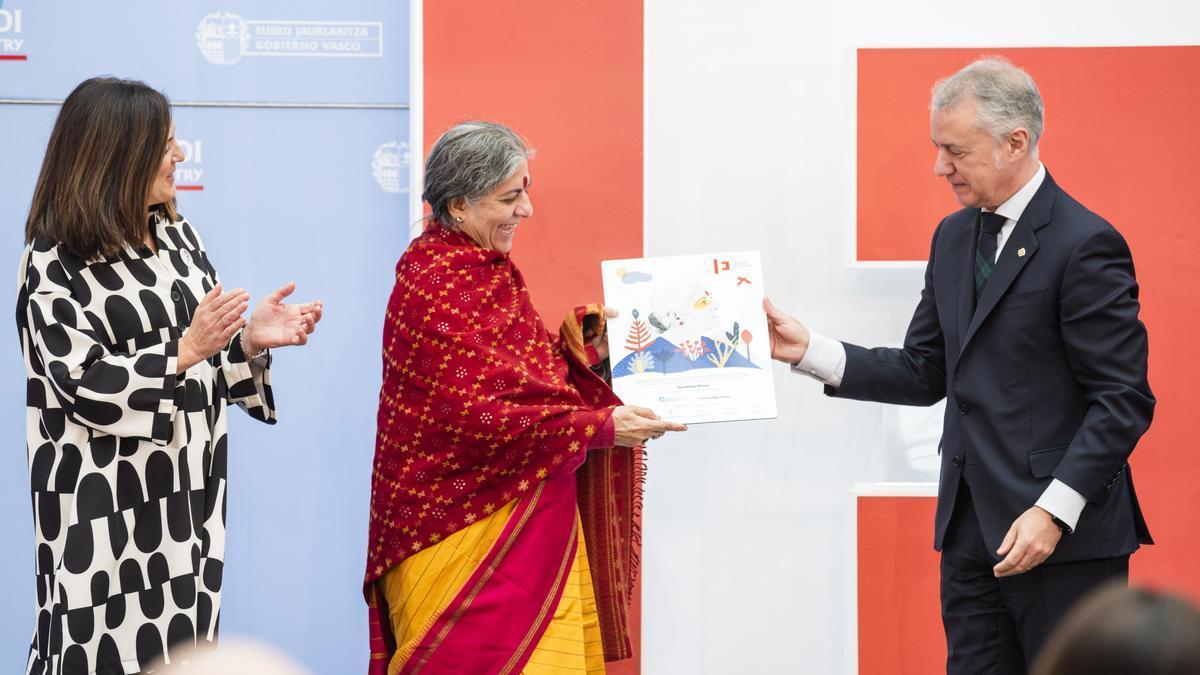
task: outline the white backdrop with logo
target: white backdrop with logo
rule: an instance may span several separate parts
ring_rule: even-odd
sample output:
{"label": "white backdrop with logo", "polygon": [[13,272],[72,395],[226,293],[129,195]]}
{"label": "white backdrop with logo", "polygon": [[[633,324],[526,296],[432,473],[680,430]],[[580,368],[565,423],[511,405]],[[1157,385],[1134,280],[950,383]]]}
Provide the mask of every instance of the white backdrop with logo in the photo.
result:
{"label": "white backdrop with logo", "polygon": [[[872,0],[844,3],[703,0],[647,1],[645,31],[645,245],[648,256],[694,253],[701,245],[762,251],[766,290],[777,305],[828,336],[873,346],[900,343],[922,287],[923,268],[854,265],[856,49],[862,47],[1176,45],[1200,42],[1200,5],[1172,0],[1049,3],[1015,0],[1003,6]],[[644,670],[648,673],[852,673],[856,663],[852,513],[855,482],[936,480],[940,409],[906,408],[826,399],[817,383],[777,365],[778,420],[699,427],[652,443],[644,515]],[[897,128],[894,132],[928,138],[925,128]],[[1056,133],[1054,110],[1048,110],[1047,136]],[[934,154],[929,150],[927,179],[932,182]],[[957,208],[947,188],[945,212]],[[1128,142],[1137,142],[1138,129],[1130,129]]]}
{"label": "white backdrop with logo", "polygon": [[[175,104],[176,132],[187,157],[177,174],[179,208],[199,230],[227,286],[245,286],[256,299],[289,280],[298,281],[298,298],[324,298],[327,316],[307,348],[278,350],[272,376],[279,410],[277,426],[260,425],[238,412],[231,423],[228,509],[229,533],[221,635],[248,635],[274,643],[320,674],[363,672],[367,658],[366,613],[361,591],[380,361],[381,326],[395,261],[408,239],[409,187],[409,3],[277,1],[77,3],[64,0],[0,0],[0,263],[11,300],[25,217],[58,102],[85,78],[105,74],[140,79],[165,92]],[[0,341],[0,427],[6,451],[0,454],[0,537],[6,544],[0,570],[0,673],[22,672],[35,618],[33,534],[24,433],[24,380],[16,333],[11,323]]]}

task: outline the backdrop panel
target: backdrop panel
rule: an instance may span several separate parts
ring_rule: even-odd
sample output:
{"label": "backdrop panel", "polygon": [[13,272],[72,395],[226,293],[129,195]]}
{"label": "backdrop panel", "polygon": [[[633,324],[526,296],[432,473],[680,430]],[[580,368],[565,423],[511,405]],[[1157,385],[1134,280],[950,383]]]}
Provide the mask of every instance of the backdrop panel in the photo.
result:
{"label": "backdrop panel", "polygon": [[[527,2],[515,4],[478,3],[467,0],[436,0],[423,3],[423,77],[424,141],[427,150],[442,132],[460,120],[483,119],[505,123],[524,136],[537,153],[530,166],[534,215],[519,227],[512,256],[526,277],[536,307],[553,333],[571,307],[602,300],[599,260],[642,256],[642,1],[600,5],[580,0]],[[635,594],[632,626],[635,654],[640,655],[640,599]],[[638,658],[612,665],[610,673],[638,672]]]}
{"label": "backdrop panel", "polygon": [[[936,497],[870,494],[858,496],[856,502],[856,532],[858,671],[866,675],[893,673],[932,673],[945,669],[946,643],[940,619],[939,555],[930,546],[927,530],[911,527],[912,523],[933,522]],[[879,488],[886,491],[886,483]]]}
{"label": "backdrop panel", "polygon": [[917,134],[895,134],[896,124],[909,128],[928,127],[928,84],[961,67],[983,53],[1003,55],[1026,69],[1037,81],[1046,104],[1046,128],[1039,152],[1048,170],[1069,194],[1115,225],[1130,243],[1141,287],[1142,316],[1150,334],[1150,382],[1159,402],[1152,425],[1131,459],[1140,498],[1157,545],[1146,548],[1132,559],[1131,574],[1135,579],[1174,586],[1200,598],[1200,575],[1186,572],[1200,553],[1200,541],[1194,536],[1196,515],[1200,510],[1200,464],[1181,462],[1177,449],[1189,445],[1195,382],[1200,378],[1200,366],[1192,356],[1199,301],[1195,293],[1197,265],[1193,252],[1200,247],[1190,196],[1200,177],[1194,158],[1200,154],[1200,132],[1196,128],[1193,111],[1200,86],[1200,46],[997,49],[865,49],[858,52],[858,260],[924,260],[932,227],[956,206],[943,181],[926,179],[931,166],[928,140]]}
{"label": "backdrop panel", "polygon": [[[751,0],[732,6],[719,0],[646,3],[646,252],[651,255],[689,254],[729,245],[762,251],[766,290],[776,304],[825,335],[862,344],[899,345],[918,299],[924,273],[920,263],[866,265],[856,260],[858,159],[905,162],[885,177],[907,187],[878,203],[893,216],[886,223],[915,237],[904,253],[886,259],[921,260],[938,219],[956,208],[944,180],[934,177],[927,107],[931,85],[977,55],[1005,52],[1039,78],[1049,106],[1043,160],[1065,189],[1123,229],[1133,246],[1151,344],[1151,382],[1160,400],[1153,428],[1134,456],[1134,471],[1152,530],[1161,543],[1134,555],[1134,576],[1186,590],[1197,588],[1200,576],[1181,563],[1194,556],[1198,482],[1187,457],[1186,412],[1196,399],[1190,384],[1200,377],[1187,350],[1196,309],[1193,219],[1174,211],[1137,227],[1126,210],[1187,204],[1195,174],[1185,165],[1195,153],[1193,130],[1173,124],[1191,109],[1190,100],[1153,95],[1146,86],[1163,78],[1126,78],[1128,56],[1114,64],[1076,69],[1069,77],[1084,79],[1100,74],[1090,107],[1075,108],[1053,92],[1073,83],[1002,47],[1200,44],[1200,5],[1161,0],[1128,3],[1100,0],[1081,12],[1078,5],[1017,0],[1005,5],[1006,22],[987,5],[947,7],[933,0],[810,4]],[[851,673],[858,671],[856,579],[845,552],[855,550],[851,491],[854,483],[930,479],[937,474],[922,413],[937,421],[936,412],[826,399],[817,383],[777,365],[778,420],[702,427],[653,443],[646,499],[644,574],[645,670],[656,673],[690,672]],[[898,68],[896,98],[881,100],[888,139],[862,143],[857,126],[859,50],[867,46],[901,49],[968,47],[932,71]],[[896,535],[905,570],[932,557],[932,517],[904,511]],[[1172,51],[1155,68],[1182,91],[1196,91],[1187,50]],[[1120,189],[1097,190],[1084,184],[1082,164],[1118,177]],[[918,203],[932,193],[936,211],[923,215],[906,212],[910,198]],[[896,660],[878,672],[930,672]],[[896,590],[916,593],[922,581],[900,582]],[[1083,133],[1092,144],[1072,147],[1065,142]]]}
{"label": "backdrop panel", "polygon": [[[19,10],[25,60],[0,60],[0,98],[62,98],[84,77],[107,73],[142,79],[178,100],[327,102],[340,104],[381,103],[391,108],[290,109],[177,107],[173,114],[186,160],[178,166],[179,208],[198,229],[226,285],[246,287],[256,300],[291,279],[298,283],[297,299],[325,299],[327,315],[307,348],[278,350],[272,374],[280,422],[269,428],[234,410],[230,428],[229,515],[222,634],[253,636],[274,643],[321,675],[363,671],[368,657],[365,612],[361,590],[379,378],[381,326],[396,260],[407,243],[409,202],[408,3],[348,2],[333,6],[313,2],[125,3],[118,5],[7,1],[0,8],[12,18]],[[0,428],[6,432],[8,449],[0,462],[0,538],[11,545],[0,566],[0,672],[20,672],[34,625],[32,521],[24,443],[24,375],[14,330],[0,338]],[[218,10],[245,18],[381,22],[386,44],[383,58],[245,55],[237,64],[210,63],[197,49],[196,30],[202,17]],[[12,299],[25,217],[57,106],[0,104],[0,222],[0,251],[7,251],[3,271]],[[0,32],[0,50],[15,28]]]}
{"label": "backdrop panel", "polygon": [[[202,162],[185,163],[203,167],[202,191],[179,193],[179,209],[197,227],[226,286],[244,286],[256,300],[288,280],[297,280],[299,299],[324,298],[327,315],[312,343],[303,348],[278,350],[272,373],[279,411],[279,424],[267,427],[236,411],[231,419],[227,549],[222,632],[255,636],[277,643],[321,673],[340,673],[367,660],[365,610],[361,593],[371,462],[380,371],[379,345],[383,313],[393,278],[392,267],[406,243],[406,195],[384,192],[372,174],[372,157],[381,145],[404,139],[409,125],[406,112],[312,111],[176,110],[178,135],[202,147]],[[0,563],[0,594],[16,600],[0,604],[0,664],[4,672],[18,672],[33,627],[32,538],[26,458],[21,442],[24,419],[24,391],[19,346],[9,331],[0,358],[3,401],[0,424],[11,435],[0,471],[1,538],[14,544]],[[3,147],[29,151],[24,157],[40,156],[56,108],[3,109]],[[0,211],[5,222],[22,223],[33,184],[27,177]],[[10,291],[21,242],[17,227],[8,227],[3,244],[10,253]],[[36,162],[6,170],[34,176]],[[338,134],[310,134],[313,128],[338,128]],[[294,139],[312,135],[305,144]]]}
{"label": "backdrop panel", "polygon": [[172,99],[210,101],[399,103],[409,101],[409,3],[360,0],[331,3],[314,0],[255,0],[97,3],[62,0],[5,0],[0,7],[12,20],[1,17],[0,54],[21,57],[21,61],[0,62],[0,97],[63,98],[79,81],[98,74],[132,75],[161,84]]}
{"label": "backdrop panel", "polygon": [[574,306],[601,300],[599,260],[642,256],[642,13],[640,0],[614,5],[598,5],[581,0],[511,4],[476,3],[465,0],[440,0],[424,4],[424,139],[427,149],[445,129],[462,120],[485,119],[508,124],[525,137],[537,153],[530,166],[535,216],[521,226],[514,255],[528,281],[535,303],[545,320],[553,329]]}
{"label": "backdrop panel", "polygon": [[0,297],[4,298],[5,327],[0,333],[0,428],[3,432],[3,451],[0,456],[0,541],[6,542],[5,554],[0,559],[0,641],[0,671],[15,673],[23,672],[36,618],[33,513],[29,481],[29,467],[25,443],[25,386],[24,369],[13,323],[19,255],[23,247],[23,229],[38,168],[57,109],[41,107],[0,107],[0,147],[8,160],[0,164],[0,235]]}

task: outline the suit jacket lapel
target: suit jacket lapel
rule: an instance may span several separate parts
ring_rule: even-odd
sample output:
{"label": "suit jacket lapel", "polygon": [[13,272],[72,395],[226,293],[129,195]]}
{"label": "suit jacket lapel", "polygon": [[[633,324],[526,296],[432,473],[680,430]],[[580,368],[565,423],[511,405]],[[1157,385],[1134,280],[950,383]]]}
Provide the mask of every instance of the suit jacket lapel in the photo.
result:
{"label": "suit jacket lapel", "polygon": [[[966,335],[971,321],[975,306],[974,272],[979,225],[978,220],[979,209],[973,209],[972,226],[964,229],[962,237],[964,241],[957,247],[961,251],[958,257],[960,267],[956,278],[965,281],[959,284],[957,301],[958,305],[957,334],[961,338]],[[960,345],[965,344],[965,339],[960,341]]]}
{"label": "suit jacket lapel", "polygon": [[[959,295],[958,299],[959,307],[959,337],[965,337],[971,324],[971,317],[974,310],[974,258],[976,258],[976,242],[979,238],[979,209],[973,209],[974,214],[971,218],[971,227],[967,227],[962,235],[964,241],[960,244],[959,267],[958,274],[955,279],[967,280],[959,284]],[[960,340],[958,345],[966,345],[966,340]]]}
{"label": "suit jacket lapel", "polygon": [[[1038,241],[1034,232],[1050,222],[1050,217],[1055,197],[1059,191],[1048,172],[1041,186],[1020,217],[1002,250],[975,309],[962,342],[963,351],[981,325],[1007,291],[1026,264],[1032,259],[1038,248]],[[974,287],[974,267],[972,263],[968,274],[963,277],[965,286],[969,286],[973,294]]]}

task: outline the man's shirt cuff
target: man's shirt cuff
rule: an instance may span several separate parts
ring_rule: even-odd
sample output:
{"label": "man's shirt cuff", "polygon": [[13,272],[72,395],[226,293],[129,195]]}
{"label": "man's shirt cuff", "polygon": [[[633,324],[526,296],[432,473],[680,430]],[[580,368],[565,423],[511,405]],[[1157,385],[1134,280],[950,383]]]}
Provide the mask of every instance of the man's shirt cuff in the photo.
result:
{"label": "man's shirt cuff", "polygon": [[840,387],[844,373],[846,358],[845,347],[841,342],[814,332],[810,331],[810,339],[808,347],[804,356],[799,363],[791,365],[793,372],[801,373],[818,380],[834,388]]}
{"label": "man's shirt cuff", "polygon": [[1036,505],[1065,523],[1071,530],[1075,530],[1080,515],[1087,501],[1081,494],[1057,479],[1054,479],[1046,489],[1036,503]]}

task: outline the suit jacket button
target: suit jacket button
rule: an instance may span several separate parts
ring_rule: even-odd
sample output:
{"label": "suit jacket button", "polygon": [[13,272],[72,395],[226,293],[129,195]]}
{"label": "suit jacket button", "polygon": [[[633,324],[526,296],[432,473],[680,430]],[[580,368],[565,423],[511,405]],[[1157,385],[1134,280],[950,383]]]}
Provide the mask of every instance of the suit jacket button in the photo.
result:
{"label": "suit jacket button", "polygon": [[952,465],[957,468],[961,468],[963,464],[963,459],[961,455],[955,455],[952,459]]}
{"label": "suit jacket button", "polygon": [[968,414],[970,409],[967,403],[960,402],[958,406],[959,413],[964,416]]}

